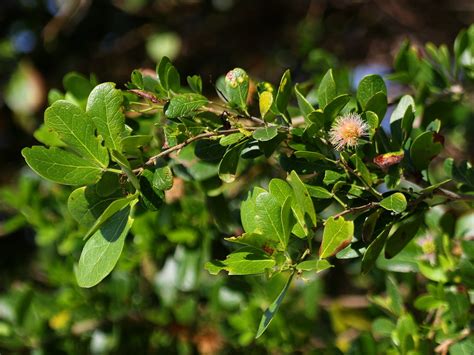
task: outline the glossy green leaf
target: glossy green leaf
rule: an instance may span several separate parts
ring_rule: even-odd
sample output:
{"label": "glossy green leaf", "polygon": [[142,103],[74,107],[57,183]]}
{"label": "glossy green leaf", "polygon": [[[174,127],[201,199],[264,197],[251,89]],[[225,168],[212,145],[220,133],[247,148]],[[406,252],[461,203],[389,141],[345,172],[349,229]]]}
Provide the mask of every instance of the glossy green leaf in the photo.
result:
{"label": "glossy green leaf", "polygon": [[202,80],[200,76],[198,75],[194,75],[192,76],[187,76],[187,82],[192,91],[198,94],[202,94]]}
{"label": "glossy green leaf", "polygon": [[122,147],[125,152],[135,152],[140,148],[149,145],[153,138],[153,136],[151,135],[135,135],[131,136],[125,137],[121,139],[121,145]]}
{"label": "glossy green leaf", "polygon": [[388,103],[386,94],[382,92],[378,92],[368,101],[365,107],[365,111],[371,111],[375,113],[379,118],[379,121],[383,120],[384,117],[387,110]]}
{"label": "glossy green leaf", "polygon": [[407,219],[402,221],[395,232],[389,237],[386,243],[385,250],[385,257],[389,259],[393,257],[399,253],[409,242],[415,236],[419,229],[422,223],[423,219],[417,214]]}
{"label": "glossy green leaf", "polygon": [[280,242],[282,248],[286,248],[287,243],[289,236],[289,232],[284,228],[284,224],[282,221],[282,207],[276,198],[267,192],[265,192],[258,195],[256,199],[256,213],[255,218],[257,225],[256,231],[269,238]]}
{"label": "glossy green leaf", "polygon": [[338,96],[337,96],[330,100],[324,108],[324,115],[327,128],[328,127],[330,127],[336,117],[340,114],[341,110],[345,107],[350,100],[350,96],[347,94],[343,94]]}
{"label": "glossy green leaf", "polygon": [[120,151],[121,149],[121,141],[125,134],[125,117],[122,111],[122,103],[123,99],[122,92],[115,88],[115,83],[102,83],[94,88],[90,94],[87,103],[87,111],[97,129],[98,134],[104,139],[106,147]]}
{"label": "glossy green leaf", "polygon": [[99,138],[95,136],[95,127],[90,117],[78,107],[72,103],[62,100],[56,102],[45,111],[45,123],[47,127],[57,132],[61,140],[73,151],[83,158],[90,161],[90,163],[103,168],[107,167],[109,160],[107,149],[103,147]]}
{"label": "glossy green leaf", "polygon": [[277,312],[291,283],[294,273],[289,278],[283,289],[278,296],[272,303],[265,311],[260,322],[255,338],[259,338],[265,331],[269,325],[273,318]]}
{"label": "glossy green leaf", "polygon": [[278,132],[278,130],[276,126],[266,126],[268,127],[263,127],[256,129],[253,133],[253,138],[254,138],[259,141],[268,141],[272,139],[277,136]]}
{"label": "glossy green leaf", "polygon": [[128,207],[134,201],[136,201],[136,195],[129,195],[129,196],[112,201],[106,208],[101,215],[97,218],[84,237],[84,240],[88,238],[92,235],[108,220],[114,215],[118,212]]}
{"label": "glossy green leaf", "polygon": [[321,160],[325,160],[328,158],[322,154],[317,152],[309,151],[297,151],[294,153],[297,158],[302,158],[307,160],[310,162]]}
{"label": "glossy green leaf", "polygon": [[268,254],[272,254],[277,247],[275,242],[267,237],[261,234],[251,232],[253,233],[243,233],[242,235],[233,237],[225,238],[226,241],[233,243],[245,245],[260,249],[264,251]]}
{"label": "glossy green leaf", "polygon": [[219,144],[222,146],[227,146],[235,144],[239,142],[244,136],[242,133],[238,132],[237,133],[233,133],[225,136],[223,137],[219,140]]}
{"label": "glossy green leaf", "polygon": [[312,259],[314,260],[309,260],[301,262],[302,263],[297,264],[296,268],[299,270],[304,271],[316,271],[316,273],[320,272],[329,268],[335,267],[325,259]]}
{"label": "glossy green leaf", "polygon": [[111,156],[112,160],[116,162],[127,176],[128,179],[133,186],[136,190],[140,190],[140,186],[139,181],[132,169],[130,163],[126,157],[121,153],[115,150],[111,150]]}
{"label": "glossy green leaf", "polygon": [[342,217],[335,219],[331,217],[327,219],[325,224],[322,241],[319,252],[319,255],[321,259],[327,258],[332,256],[349,245],[352,239],[354,232],[354,225],[353,221],[347,221]]}
{"label": "glossy green leaf", "polygon": [[130,216],[130,206],[116,213],[105,223],[94,234],[84,245],[76,271],[76,278],[80,287],[90,288],[96,285],[106,277],[114,268],[122,252],[125,239],[131,227],[133,220]]}
{"label": "glossy green leaf", "polygon": [[166,166],[158,168],[154,171],[153,180],[153,187],[160,190],[168,190],[172,188],[173,184],[173,174],[170,167],[169,166]]}
{"label": "glossy green leaf", "polygon": [[307,189],[310,196],[314,198],[321,199],[329,199],[333,197],[333,193],[324,188],[319,186],[305,185]]}
{"label": "glossy green leaf", "polygon": [[244,146],[243,143],[238,144],[238,145],[228,148],[221,161],[218,168],[218,173],[221,180],[227,183],[231,183],[235,180],[236,174],[241,152]]}
{"label": "glossy green leaf", "polygon": [[402,120],[407,110],[411,110],[413,112],[415,111],[415,107],[416,107],[413,97],[409,95],[404,95],[400,100],[397,105],[395,109],[392,113],[390,119],[390,123],[392,123],[398,120]]}
{"label": "glossy green leaf", "polygon": [[302,93],[301,93],[298,85],[295,85],[294,89],[298,104],[298,106],[303,116],[306,118],[314,111],[315,111],[314,107],[308,101]]}
{"label": "glossy green leaf", "polygon": [[156,188],[155,184],[155,177],[154,173],[149,170],[143,170],[141,175],[139,176],[140,192],[140,201],[148,210],[153,211],[157,211],[163,205],[164,201],[164,194],[163,190]]}
{"label": "glossy green leaf", "polygon": [[305,185],[295,171],[292,171],[288,177],[287,180],[294,192],[294,198],[297,204],[300,208],[299,213],[295,211],[297,215],[297,219],[305,223],[308,231],[317,224],[316,213],[314,207],[313,202],[307,189]]}
{"label": "glossy green leaf", "polygon": [[24,148],[21,153],[29,166],[39,175],[48,180],[58,183],[68,185],[86,185],[96,183],[100,178],[104,169],[87,159],[82,158],[75,154],[55,147],[48,148],[37,146],[30,148]]}
{"label": "glossy green leaf", "polygon": [[209,271],[210,274],[217,275],[221,270],[227,271],[229,275],[245,275],[260,274],[271,268],[275,265],[275,260],[272,259],[261,250],[251,247],[244,247],[237,250],[228,255],[226,259],[222,261],[210,261],[205,264],[205,269]]}
{"label": "glossy green leaf", "polygon": [[266,191],[260,187],[256,187],[247,194],[247,198],[241,203],[240,212],[241,219],[244,230],[248,233],[254,232],[257,228],[258,224],[255,217],[257,212],[256,201],[258,195]]}
{"label": "glossy green leaf", "polygon": [[289,184],[285,181],[280,179],[272,179],[269,184],[269,191],[271,195],[275,197],[280,205],[283,206],[283,204],[288,197],[292,197],[291,202],[291,208],[296,218],[296,223],[293,228],[292,232],[298,237],[303,238],[307,236],[307,230],[305,224],[303,211],[297,202],[296,197],[293,190]]}
{"label": "glossy green leaf", "polygon": [[168,106],[165,112],[166,116],[170,118],[176,118],[188,116],[194,113],[200,108],[205,105],[209,102],[207,98],[199,94],[191,93],[175,95],[170,101]]}
{"label": "glossy green leaf", "polygon": [[407,202],[405,197],[403,193],[398,192],[393,194],[392,194],[381,201],[380,202],[380,206],[388,210],[395,211],[393,212],[399,213],[403,212],[406,208],[407,206]]}
{"label": "glossy green leaf", "polygon": [[286,70],[281,79],[277,93],[275,99],[276,107],[281,114],[285,115],[293,87],[292,84],[290,70]]}
{"label": "glossy green leaf", "polygon": [[372,178],[370,172],[367,167],[361,159],[357,154],[353,154],[350,158],[355,167],[355,170],[358,174],[368,186],[372,186],[373,183]]}
{"label": "glossy green leaf", "polygon": [[326,73],[322,79],[317,92],[319,106],[323,111],[327,105],[336,97],[336,84],[333,77],[332,69],[329,69]]}
{"label": "glossy green leaf", "polygon": [[372,243],[368,247],[362,259],[361,268],[362,273],[366,273],[371,270],[375,263],[378,257],[382,251],[388,236],[391,229],[391,225],[381,231],[375,238]]}
{"label": "glossy green leaf", "polygon": [[[386,99],[387,91],[386,86],[384,81],[381,76],[374,74],[370,75],[366,75],[360,82],[358,86],[357,93],[357,99],[361,106],[363,110],[366,110],[367,105],[372,98],[378,93],[380,92],[384,94]],[[370,109],[372,111],[377,112],[376,110]]]}
{"label": "glossy green leaf", "polygon": [[415,138],[410,148],[410,157],[412,162],[416,169],[422,170],[426,169],[433,158],[434,158],[442,151],[443,147],[441,143],[436,140],[436,133],[432,132],[425,132]]}
{"label": "glossy green leaf", "polygon": [[95,188],[91,186],[84,186],[73,191],[68,198],[68,210],[75,220],[81,225],[87,228],[91,228],[96,221],[110,204],[119,197],[117,194],[106,197],[99,196],[96,192]]}

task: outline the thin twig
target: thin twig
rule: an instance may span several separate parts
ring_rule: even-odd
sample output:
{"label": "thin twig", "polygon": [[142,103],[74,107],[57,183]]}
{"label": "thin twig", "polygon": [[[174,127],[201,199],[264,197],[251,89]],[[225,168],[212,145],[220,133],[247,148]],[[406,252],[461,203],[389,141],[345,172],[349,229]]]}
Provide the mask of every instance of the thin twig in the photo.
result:
{"label": "thin twig", "polygon": [[360,206],[352,207],[337,214],[333,216],[336,219],[347,214],[364,211],[380,206],[378,202],[371,202],[367,204]]}
{"label": "thin twig", "polygon": [[[222,130],[211,132],[202,133],[198,135],[191,137],[187,139],[181,143],[171,147],[163,151],[156,155],[151,157],[145,162],[144,166],[147,166],[153,165],[157,159],[164,157],[170,154],[175,151],[180,150],[189,144],[193,142],[198,140],[217,136],[222,135],[228,135],[233,133],[237,133],[241,131],[241,129],[246,130],[251,130],[249,131],[255,130],[260,127],[244,127],[240,129],[236,128],[226,130]],[[139,168],[132,170],[135,174],[143,172],[144,167]]]}

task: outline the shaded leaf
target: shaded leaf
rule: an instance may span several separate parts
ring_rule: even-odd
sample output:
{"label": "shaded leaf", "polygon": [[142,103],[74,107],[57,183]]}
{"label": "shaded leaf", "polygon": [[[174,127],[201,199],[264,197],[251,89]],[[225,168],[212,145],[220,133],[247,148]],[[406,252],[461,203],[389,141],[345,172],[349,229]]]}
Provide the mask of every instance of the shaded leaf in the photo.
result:
{"label": "shaded leaf", "polygon": [[334,255],[345,247],[350,244],[354,233],[354,225],[353,221],[347,221],[342,217],[335,219],[331,217],[327,219],[324,229],[322,243],[320,247],[319,254],[320,258],[323,259]]}
{"label": "shaded leaf", "polygon": [[122,103],[123,99],[122,92],[115,88],[115,83],[103,83],[95,87],[90,94],[87,103],[87,111],[97,129],[98,134],[103,138],[107,147],[113,149],[120,151],[122,146],[121,141],[125,134],[125,117],[122,111]]}
{"label": "shaded leaf", "polygon": [[130,216],[130,206],[113,215],[84,245],[76,271],[76,278],[79,286],[87,288],[94,286],[106,277],[114,268],[122,252],[125,239],[134,220]]}
{"label": "shaded leaf", "polygon": [[283,289],[275,300],[265,311],[260,322],[255,338],[259,338],[265,331],[273,318],[277,312],[291,283],[294,274],[291,274],[288,280]]}
{"label": "shaded leaf", "polygon": [[207,98],[199,94],[191,93],[175,95],[170,101],[168,106],[165,112],[166,116],[170,118],[176,118],[188,116],[195,112],[200,108],[205,105],[209,102]]}

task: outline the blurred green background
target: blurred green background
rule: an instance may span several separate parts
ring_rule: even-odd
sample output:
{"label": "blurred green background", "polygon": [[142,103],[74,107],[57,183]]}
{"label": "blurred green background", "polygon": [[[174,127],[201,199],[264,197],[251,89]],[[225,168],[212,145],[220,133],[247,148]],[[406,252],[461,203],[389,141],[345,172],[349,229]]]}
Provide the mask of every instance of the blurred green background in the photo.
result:
{"label": "blurred green background", "polygon": [[[122,257],[119,269],[101,285],[91,290],[81,290],[75,284],[72,268],[82,244],[73,221],[63,206],[69,191],[37,179],[26,171],[20,153],[22,147],[36,144],[32,133],[42,121],[49,89],[62,87],[65,73],[75,71],[84,75],[95,74],[100,81],[114,81],[121,87],[127,82],[133,69],[140,68],[153,70],[162,56],[169,56],[182,73],[202,75],[206,94],[213,95],[213,85],[219,76],[236,66],[245,68],[251,76],[275,82],[286,68],[290,68],[296,81],[303,81],[322,74],[330,67],[335,67],[352,87],[366,73],[387,73],[399,46],[406,37],[416,44],[428,42],[451,44],[459,30],[474,22],[474,6],[471,0],[316,0],[276,1],[226,0],[1,0],[0,5],[0,175],[1,196],[0,227],[0,353],[127,353],[133,350],[139,353],[217,353],[307,352],[311,349],[325,348],[337,353],[355,338],[364,345],[363,335],[370,327],[369,318],[378,314],[369,308],[364,293],[367,288],[375,292],[384,286],[383,274],[355,278],[350,265],[330,271],[330,288],[319,278],[298,287],[285,310],[285,316],[276,319],[265,340],[253,341],[263,303],[277,294],[285,279],[275,278],[265,290],[259,278],[212,278],[201,269],[211,252],[216,257],[224,256],[225,248],[219,240],[223,235],[211,222],[209,202],[199,188],[191,184],[184,189],[185,197],[162,210],[157,218],[142,217],[134,226],[134,240]],[[280,330],[288,322],[295,327],[290,333]],[[340,304],[330,303],[328,298],[342,296]],[[352,310],[340,317],[343,307]]]}

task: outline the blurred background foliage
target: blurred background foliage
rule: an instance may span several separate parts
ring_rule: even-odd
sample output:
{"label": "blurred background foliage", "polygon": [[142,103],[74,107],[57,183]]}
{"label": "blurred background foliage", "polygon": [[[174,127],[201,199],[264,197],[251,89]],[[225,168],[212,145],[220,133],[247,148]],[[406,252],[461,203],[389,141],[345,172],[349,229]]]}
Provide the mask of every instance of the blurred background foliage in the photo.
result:
{"label": "blurred background foliage", "polygon": [[[70,190],[41,180],[25,169],[19,150],[35,142],[33,132],[41,122],[50,88],[69,88],[64,76],[71,71],[124,85],[134,68],[153,69],[162,56],[169,56],[182,73],[202,75],[206,92],[211,93],[218,76],[237,66],[245,68],[252,77],[276,82],[285,68],[291,68],[295,81],[319,80],[329,67],[335,68],[340,88],[354,88],[362,76],[368,73],[390,74],[395,55],[407,37],[424,54],[424,42],[452,44],[458,31],[474,22],[474,5],[470,0],[367,0],[288,1],[212,0],[3,0],[0,4],[0,167],[0,282],[0,353],[159,353],[321,353],[407,353],[415,348],[420,354],[432,351],[431,338],[442,344],[454,334],[461,334],[453,350],[473,349],[474,343],[466,331],[470,324],[468,292],[456,292],[456,277],[465,279],[470,265],[459,271],[449,269],[460,243],[451,245],[448,236],[467,239],[474,235],[474,213],[462,205],[447,211],[435,209],[427,218],[428,233],[390,263],[379,261],[379,268],[395,272],[390,276],[380,269],[360,276],[358,263],[343,261],[321,277],[299,279],[265,336],[255,342],[254,337],[262,311],[284,286],[284,278],[274,277],[264,288],[260,277],[212,277],[203,270],[204,261],[225,256],[227,246],[222,241],[223,234],[212,221],[212,216],[226,207],[236,215],[239,201],[228,202],[207,196],[198,182],[181,183],[167,199],[169,203],[158,213],[138,216],[118,267],[107,280],[91,290],[78,288],[72,273],[83,243],[76,225],[64,206]],[[424,78],[399,78],[389,84],[389,99],[399,96],[403,84],[411,86],[418,105],[424,105],[438,116],[448,117],[446,124],[453,139],[445,147],[457,159],[474,157],[473,134],[471,95],[458,99],[454,81],[440,86]],[[443,267],[420,270],[420,263],[438,251],[444,257]],[[423,320],[441,317],[430,338]],[[439,315],[435,308],[447,306],[449,312]],[[428,289],[429,297],[414,303]],[[473,250],[466,242],[461,248]],[[244,184],[260,184],[255,179]]]}

